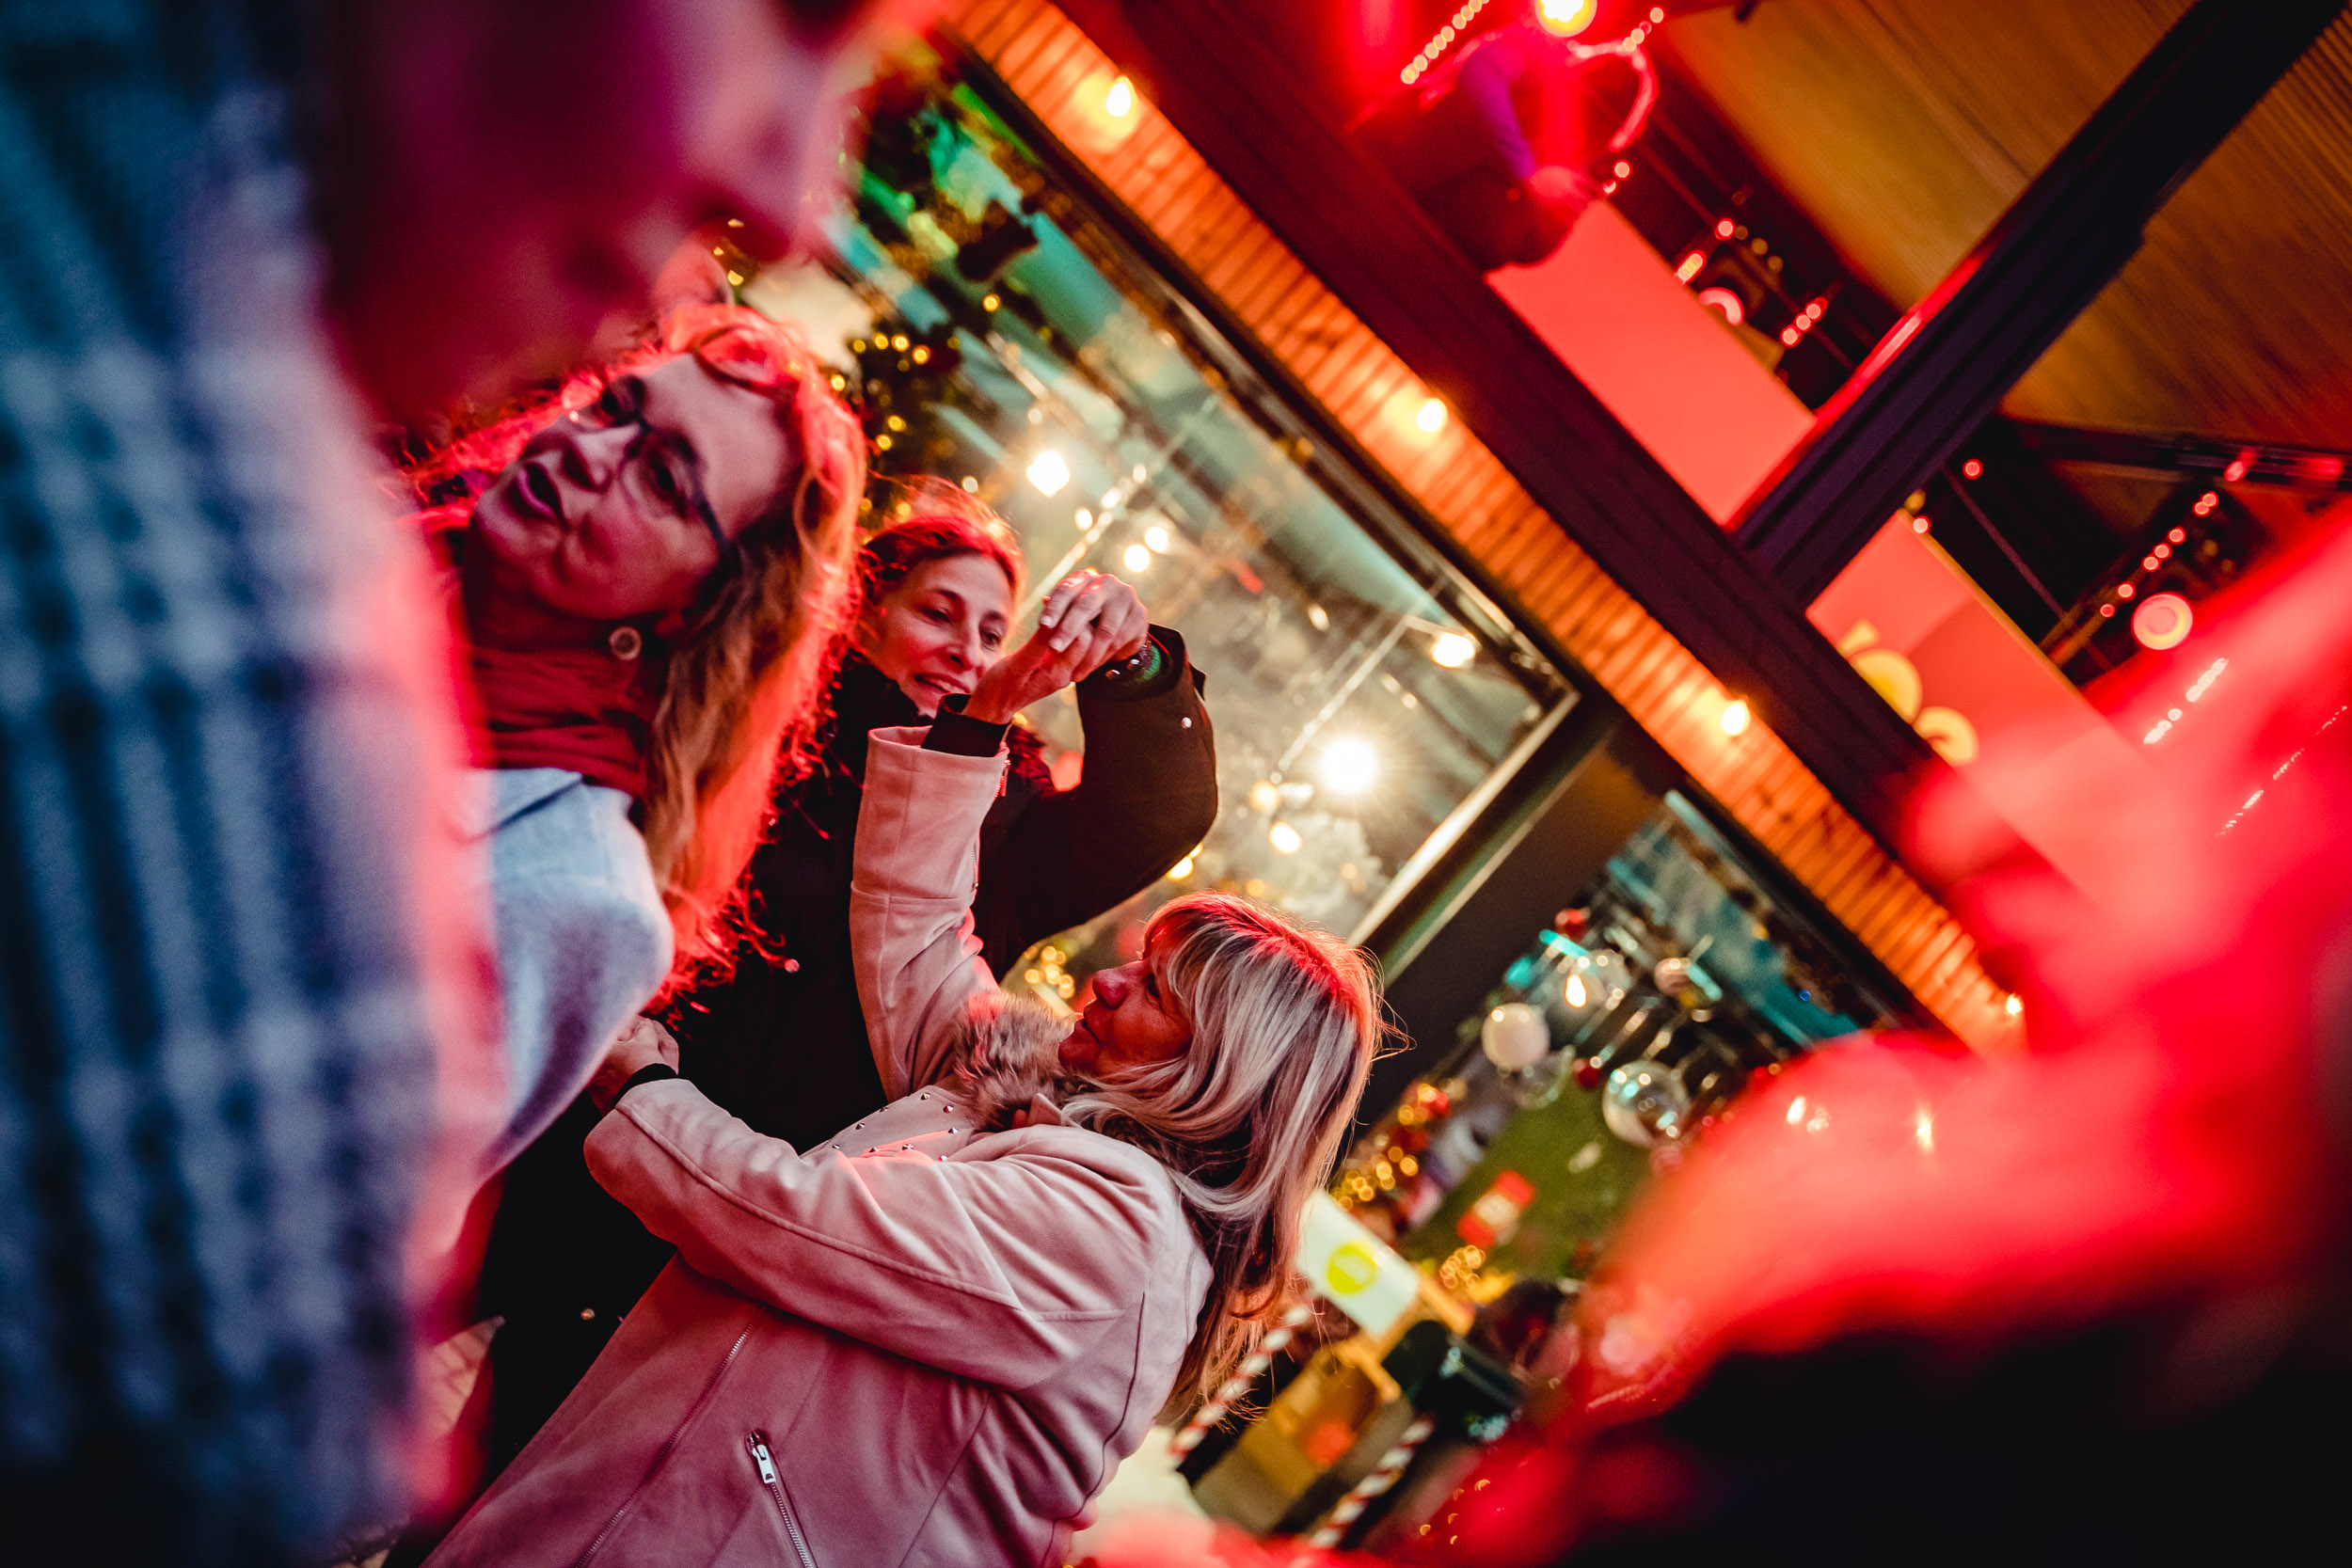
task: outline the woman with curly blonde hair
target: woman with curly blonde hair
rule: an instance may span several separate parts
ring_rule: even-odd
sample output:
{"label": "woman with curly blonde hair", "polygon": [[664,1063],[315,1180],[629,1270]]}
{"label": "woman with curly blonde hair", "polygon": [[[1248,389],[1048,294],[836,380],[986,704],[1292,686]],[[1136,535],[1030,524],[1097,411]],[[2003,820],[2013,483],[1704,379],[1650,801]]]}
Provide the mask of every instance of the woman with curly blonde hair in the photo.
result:
{"label": "woman with curly blonde hair", "polygon": [[617,1029],[659,994],[729,959],[741,872],[759,838],[776,765],[806,743],[825,685],[828,652],[847,604],[866,455],[860,429],[803,345],[787,329],[740,307],[701,304],[670,310],[643,347],[569,381],[550,402],[466,439],[413,476],[423,487],[496,467],[477,499],[426,515],[449,569],[474,712],[483,816],[474,826],[488,845],[510,1112],[486,1164],[502,1165],[575,1095]]}

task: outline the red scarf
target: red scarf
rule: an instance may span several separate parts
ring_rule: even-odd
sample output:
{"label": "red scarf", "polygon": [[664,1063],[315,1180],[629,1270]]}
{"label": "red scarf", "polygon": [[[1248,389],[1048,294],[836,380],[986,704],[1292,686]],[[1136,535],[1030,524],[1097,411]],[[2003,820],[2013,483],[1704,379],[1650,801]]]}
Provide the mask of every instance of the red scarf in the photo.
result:
{"label": "red scarf", "polygon": [[476,647],[471,654],[471,674],[489,766],[503,769],[545,767],[568,769],[643,801],[649,789],[647,760],[660,688],[646,666],[660,663],[651,649],[635,660],[623,660],[603,647],[501,650]]}
{"label": "red scarf", "polygon": [[475,766],[504,769],[542,767],[567,769],[642,802],[650,789],[647,760],[664,671],[664,659],[650,639],[640,639],[641,656],[626,660],[603,645],[510,650],[472,645],[464,622],[457,562],[469,506],[464,504],[424,512],[416,516],[443,568],[458,657],[466,667],[457,684],[462,694],[470,690],[469,732]]}

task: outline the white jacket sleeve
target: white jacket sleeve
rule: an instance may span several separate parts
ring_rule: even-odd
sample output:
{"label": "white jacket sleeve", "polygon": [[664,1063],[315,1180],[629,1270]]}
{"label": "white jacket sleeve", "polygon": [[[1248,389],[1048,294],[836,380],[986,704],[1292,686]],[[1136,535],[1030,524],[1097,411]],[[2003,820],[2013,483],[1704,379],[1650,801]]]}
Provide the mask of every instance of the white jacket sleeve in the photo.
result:
{"label": "white jacket sleeve", "polygon": [[1002,1007],[1003,996],[981,954],[970,908],[977,889],[980,825],[1001,790],[1008,759],[925,751],[919,727],[879,728],[871,734],[856,841],[850,915],[855,979],[875,1061],[885,1091],[894,1101],[937,1081],[946,1072],[959,1026],[976,1014]]}
{"label": "white jacket sleeve", "polygon": [[656,1234],[676,1245],[687,1265],[758,1301],[927,1366],[1009,1389],[1027,1388],[1068,1364],[1125,1316],[1189,1232],[1172,1186],[1146,1154],[1083,1130],[1049,1124],[979,1139],[946,1159],[914,1148],[857,1156],[831,1149],[810,1156],[752,1130],[683,1080],[664,1080],[634,1088],[589,1136],[585,1151],[591,1172]]}

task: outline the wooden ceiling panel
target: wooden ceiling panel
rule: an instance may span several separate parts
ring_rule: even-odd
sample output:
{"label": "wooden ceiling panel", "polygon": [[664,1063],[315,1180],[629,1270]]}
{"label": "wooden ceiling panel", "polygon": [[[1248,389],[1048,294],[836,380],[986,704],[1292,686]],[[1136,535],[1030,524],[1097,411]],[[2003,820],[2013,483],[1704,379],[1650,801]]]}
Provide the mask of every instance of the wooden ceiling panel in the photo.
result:
{"label": "wooden ceiling panel", "polygon": [[[2006,206],[2189,5],[2184,0],[1769,0],[1743,24],[1723,10],[1677,19],[1661,29],[1661,45],[1700,87],[1775,182],[1812,215],[1853,268],[1900,307],[1915,304],[1968,252]],[[2019,418],[2162,433],[2185,432],[2289,445],[2352,450],[2352,16],[2341,19],[2157,214],[2141,251],[2003,403]]]}
{"label": "wooden ceiling panel", "polygon": [[1858,273],[1900,308],[1914,305],[1969,250],[2021,190],[2187,8],[2187,0],[1768,0],[1743,24],[1726,9],[1673,20],[1661,31],[1661,48],[1698,85],[1774,182],[1816,220]]}
{"label": "wooden ceiling panel", "polygon": [[2026,418],[2151,431],[2190,431],[2287,445],[2352,449],[2352,16],[2339,21],[2178,192],[2149,228],[2146,246],[2012,392],[2004,410]]}

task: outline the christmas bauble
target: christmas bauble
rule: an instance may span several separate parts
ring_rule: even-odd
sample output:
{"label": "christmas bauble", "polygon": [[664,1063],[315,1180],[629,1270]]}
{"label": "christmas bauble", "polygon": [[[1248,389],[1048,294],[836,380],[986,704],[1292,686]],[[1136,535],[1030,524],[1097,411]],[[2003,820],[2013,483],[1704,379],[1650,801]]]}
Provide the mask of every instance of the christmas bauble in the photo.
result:
{"label": "christmas bauble", "polygon": [[1550,1032],[1540,1011],[1525,1003],[1508,1003],[1494,1008],[1482,1025],[1481,1037],[1484,1053],[1495,1066],[1505,1070],[1520,1070],[1533,1066],[1551,1053]]}

